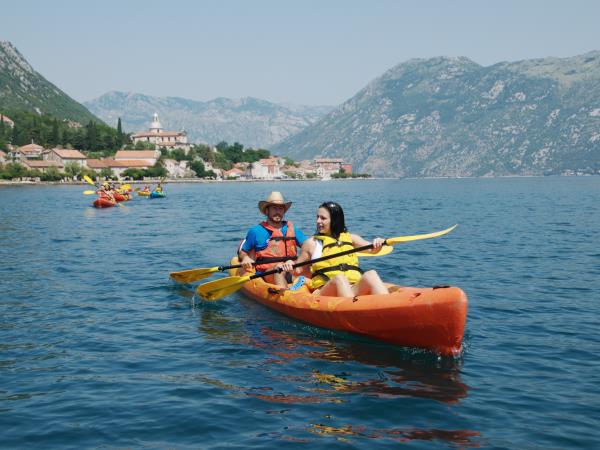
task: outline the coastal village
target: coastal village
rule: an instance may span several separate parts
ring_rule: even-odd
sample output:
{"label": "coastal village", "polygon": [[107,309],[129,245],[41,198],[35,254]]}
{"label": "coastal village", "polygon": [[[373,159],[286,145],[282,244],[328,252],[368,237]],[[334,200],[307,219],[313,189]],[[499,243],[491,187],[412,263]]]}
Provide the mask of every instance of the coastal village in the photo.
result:
{"label": "coastal village", "polygon": [[[0,165],[15,163],[22,165],[25,169],[38,172],[42,174],[51,171],[62,173],[68,165],[93,172],[101,176],[119,179],[127,178],[127,169],[143,170],[153,168],[159,162],[166,171],[168,180],[179,181],[189,181],[198,180],[198,175],[191,169],[191,161],[174,159],[167,156],[174,150],[182,151],[187,156],[194,144],[189,142],[186,131],[172,131],[164,129],[156,112],[148,129],[131,135],[132,145],[143,143],[146,148],[155,148],[148,150],[118,150],[113,156],[101,158],[89,158],[83,151],[69,148],[46,148],[34,142],[21,146],[7,146],[7,151],[0,150]],[[352,165],[340,158],[320,158],[295,162],[281,156],[271,156],[251,163],[238,161],[231,169],[227,170],[216,167],[210,162],[197,157],[203,164],[206,171],[213,174],[210,179],[219,180],[238,180],[243,181],[256,180],[313,179],[327,180],[338,174],[352,174]],[[14,123],[8,116],[0,115],[5,126],[13,127]],[[35,177],[27,177],[23,181],[40,181]],[[218,152],[217,147],[211,146],[211,152]]]}

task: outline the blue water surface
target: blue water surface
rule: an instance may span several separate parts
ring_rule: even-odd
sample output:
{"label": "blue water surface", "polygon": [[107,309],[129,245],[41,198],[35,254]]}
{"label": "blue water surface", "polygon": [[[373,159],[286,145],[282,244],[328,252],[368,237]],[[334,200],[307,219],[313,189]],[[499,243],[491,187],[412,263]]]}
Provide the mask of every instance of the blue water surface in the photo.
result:
{"label": "blue water surface", "polygon": [[[0,448],[48,448],[241,449],[300,448],[306,449],[453,448],[542,449],[600,448],[600,177],[544,178],[385,180],[312,182],[168,184],[165,199],[136,198],[122,207],[96,210],[81,186],[0,187]],[[177,285],[167,277],[171,271],[227,264],[248,227],[262,220],[256,204],[275,189],[294,202],[287,215],[307,233],[313,233],[316,208],[322,201],[335,200],[343,205],[350,230],[368,239],[431,232],[459,223],[459,227],[445,237],[398,246],[390,256],[362,259],[363,266],[376,269],[386,281],[415,286],[449,284],[461,287],[470,298],[463,357],[452,360],[417,350],[399,348],[302,324],[273,312],[236,293],[213,303],[194,298],[194,285]]]}

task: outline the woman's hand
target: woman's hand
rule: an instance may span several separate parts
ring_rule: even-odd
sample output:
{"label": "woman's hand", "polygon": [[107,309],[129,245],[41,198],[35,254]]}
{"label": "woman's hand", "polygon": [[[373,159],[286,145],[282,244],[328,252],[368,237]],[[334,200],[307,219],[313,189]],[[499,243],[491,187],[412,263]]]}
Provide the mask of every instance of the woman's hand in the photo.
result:
{"label": "woman's hand", "polygon": [[381,238],[375,238],[372,242],[373,248],[373,252],[375,253],[379,251],[384,244],[385,243],[385,239]]}

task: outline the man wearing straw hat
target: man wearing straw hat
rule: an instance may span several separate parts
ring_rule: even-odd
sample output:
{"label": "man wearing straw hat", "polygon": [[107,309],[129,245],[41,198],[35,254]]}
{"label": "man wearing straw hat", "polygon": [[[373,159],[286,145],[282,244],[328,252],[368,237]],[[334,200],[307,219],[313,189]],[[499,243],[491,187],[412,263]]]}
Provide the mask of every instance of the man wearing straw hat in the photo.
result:
{"label": "man wearing straw hat", "polygon": [[[307,238],[291,221],[284,220],[284,215],[291,206],[293,202],[285,202],[283,195],[279,192],[275,191],[270,194],[266,200],[258,202],[258,209],[266,216],[266,220],[250,228],[239,250],[240,263],[245,270],[250,271],[254,264],[257,274],[274,268],[278,263],[296,259],[298,246],[299,248]],[[277,285],[286,289],[291,279],[287,280],[284,272],[265,277],[266,281]]]}

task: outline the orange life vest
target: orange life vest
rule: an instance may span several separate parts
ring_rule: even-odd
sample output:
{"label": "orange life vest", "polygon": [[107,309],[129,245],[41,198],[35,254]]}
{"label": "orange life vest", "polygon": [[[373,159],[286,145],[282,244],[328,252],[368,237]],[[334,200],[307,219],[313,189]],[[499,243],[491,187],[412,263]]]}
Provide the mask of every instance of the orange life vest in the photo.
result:
{"label": "orange life vest", "polygon": [[275,228],[263,221],[259,224],[269,231],[271,235],[267,243],[267,247],[261,250],[255,251],[256,271],[261,272],[274,268],[277,262],[282,262],[291,259],[296,259],[297,253],[293,222],[288,221],[286,235],[284,236],[280,229]]}

